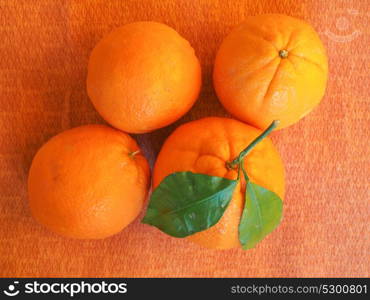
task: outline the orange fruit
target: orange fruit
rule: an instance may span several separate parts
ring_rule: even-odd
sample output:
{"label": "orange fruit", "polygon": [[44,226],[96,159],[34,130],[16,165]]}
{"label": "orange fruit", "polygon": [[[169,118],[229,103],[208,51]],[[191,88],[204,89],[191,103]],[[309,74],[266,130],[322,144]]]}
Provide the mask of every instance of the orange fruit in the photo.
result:
{"label": "orange fruit", "polygon": [[[166,140],[159,154],[153,170],[153,185],[154,189],[169,174],[181,171],[187,171],[232,179],[237,179],[237,171],[228,169],[225,163],[231,161],[259,135],[261,131],[244,123],[232,119],[224,118],[210,117],[187,123],[177,128]],[[225,249],[239,247],[238,228],[244,206],[245,182],[242,180],[235,190],[229,205],[218,223],[206,230],[187,237],[191,241],[208,248]],[[274,192],[282,198],[284,197],[285,184],[283,164],[277,151],[269,138],[265,138],[244,159],[246,171],[251,181]]]}
{"label": "orange fruit", "polygon": [[199,62],[191,45],[172,28],[164,24],[153,22],[138,22],[125,25],[116,29],[101,40],[92,51],[88,66],[87,87],[88,94],[94,106],[104,119],[113,126],[124,131],[134,133],[142,133],[151,131],[168,125],[180,118],[191,108],[198,96],[201,84],[201,71]]}
{"label": "orange fruit", "polygon": [[215,62],[213,76],[215,89],[222,104],[232,115],[245,122],[261,129],[265,128],[274,120],[280,120],[279,129],[295,123],[306,115],[320,102],[325,92],[328,74],[328,64],[324,46],[314,29],[304,21],[284,15],[271,14],[248,17],[245,22],[236,27],[223,41],[218,51]]}
{"label": "orange fruit", "polygon": [[68,130],[57,135],[52,138],[40,148],[34,158],[30,169],[28,181],[29,203],[33,215],[37,221],[56,233],[69,237],[85,239],[95,239],[104,238],[119,232],[137,217],[142,207],[148,191],[149,170],[148,164],[135,141],[128,135],[115,129],[100,125],[87,125]]}

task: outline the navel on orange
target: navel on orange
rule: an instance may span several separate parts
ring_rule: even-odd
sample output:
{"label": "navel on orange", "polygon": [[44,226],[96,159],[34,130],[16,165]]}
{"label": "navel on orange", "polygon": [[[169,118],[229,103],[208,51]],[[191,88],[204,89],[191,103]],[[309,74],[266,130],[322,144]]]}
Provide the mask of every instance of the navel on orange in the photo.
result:
{"label": "navel on orange", "polygon": [[245,122],[261,129],[265,128],[274,120],[280,120],[279,129],[295,123],[311,111],[321,100],[325,91],[328,74],[328,64],[324,46],[315,30],[307,23],[301,20],[284,15],[270,14],[249,17],[226,37],[222,43],[216,57],[213,76],[215,89],[222,104],[232,115]]}

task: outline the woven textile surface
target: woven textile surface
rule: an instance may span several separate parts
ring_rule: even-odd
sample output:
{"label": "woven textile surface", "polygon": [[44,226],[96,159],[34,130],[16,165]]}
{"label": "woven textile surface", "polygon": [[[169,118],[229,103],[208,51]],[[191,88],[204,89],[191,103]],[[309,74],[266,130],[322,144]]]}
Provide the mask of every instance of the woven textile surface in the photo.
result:
{"label": "woven textile surface", "polygon": [[[368,277],[370,272],[370,242],[369,238],[370,204],[369,184],[370,176],[370,147],[369,143],[370,117],[369,71],[370,65],[370,2],[357,0],[314,1],[242,0],[223,1],[209,0],[178,1],[160,0],[75,0],[0,0],[0,276],[25,276],[188,277],[296,277],[349,276]],[[166,23],[174,28],[192,44],[202,64],[203,84],[199,99],[190,112],[175,124],[152,133],[135,136],[152,165],[164,140],[179,124],[206,116],[228,116],[217,100],[212,84],[212,68],[215,54],[222,40],[230,30],[247,16],[264,13],[281,13],[304,19],[314,25],[328,50],[330,75],[326,95],[319,107],[297,124],[272,134],[272,138],[281,155],[286,167],[287,189],[284,205],[284,218],[280,227],[251,251],[234,250],[222,251],[204,249],[189,242],[164,235],[156,229],[139,223],[142,215],[121,233],[104,240],[79,241],[60,237],[48,231],[34,221],[30,214],[27,199],[27,175],[33,157],[39,147],[52,136],[68,128],[90,123],[104,123],[89,101],[85,87],[88,57],[95,44],[106,34],[116,27],[133,21],[150,20]]]}

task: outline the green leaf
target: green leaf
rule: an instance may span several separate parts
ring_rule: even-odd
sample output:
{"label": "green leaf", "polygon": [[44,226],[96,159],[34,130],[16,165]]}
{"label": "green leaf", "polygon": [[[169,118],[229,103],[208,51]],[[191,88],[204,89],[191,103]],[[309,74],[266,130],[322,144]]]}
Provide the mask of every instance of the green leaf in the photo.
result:
{"label": "green leaf", "polygon": [[252,248],[268,234],[274,230],[280,223],[282,216],[282,208],[283,206],[282,201],[278,195],[262,187],[247,180],[245,198],[245,204],[240,224],[239,225],[239,239],[244,250]]}
{"label": "green leaf", "polygon": [[216,224],[222,216],[232,197],[233,192],[238,181],[215,176],[211,176],[189,172],[178,172],[168,175],[153,192],[150,201],[146,214],[142,222],[156,227],[162,231],[174,237],[185,237],[207,229]]}

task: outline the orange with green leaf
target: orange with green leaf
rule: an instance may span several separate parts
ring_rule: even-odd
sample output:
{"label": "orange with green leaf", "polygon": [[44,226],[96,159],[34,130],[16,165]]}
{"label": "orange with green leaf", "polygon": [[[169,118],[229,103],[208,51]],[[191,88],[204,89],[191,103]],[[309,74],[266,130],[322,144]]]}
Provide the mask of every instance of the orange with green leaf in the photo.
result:
{"label": "orange with green leaf", "polygon": [[282,199],[284,195],[284,170],[282,162],[270,139],[266,137],[276,126],[278,122],[274,122],[264,132],[233,119],[210,117],[184,124],[175,130],[163,145],[154,168],[153,181],[154,190],[143,222],[155,226],[165,233],[175,237],[186,237],[196,243],[209,248],[225,249],[243,246],[244,249],[252,248],[278,225],[282,216]]}

